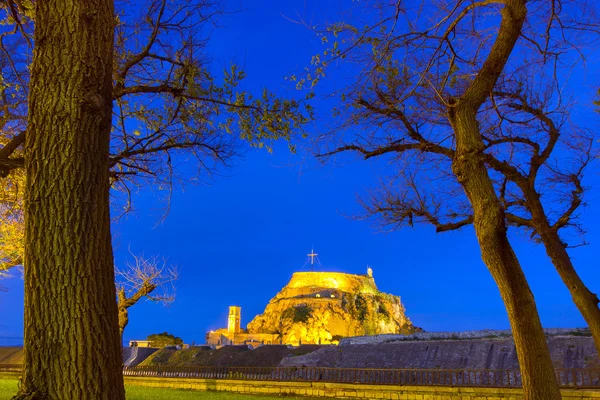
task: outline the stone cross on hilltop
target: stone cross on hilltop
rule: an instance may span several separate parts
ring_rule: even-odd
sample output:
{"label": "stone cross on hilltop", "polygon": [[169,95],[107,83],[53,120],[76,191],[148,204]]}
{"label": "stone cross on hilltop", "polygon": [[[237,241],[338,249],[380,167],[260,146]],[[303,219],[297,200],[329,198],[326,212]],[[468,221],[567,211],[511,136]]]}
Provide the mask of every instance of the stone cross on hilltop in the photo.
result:
{"label": "stone cross on hilltop", "polygon": [[308,259],[305,265],[310,262],[310,266],[311,271],[315,271],[314,270],[315,261],[319,266],[320,264],[320,263],[317,256],[318,256],[318,253],[314,253],[314,247],[309,254],[307,254]]}
{"label": "stone cross on hilltop", "polygon": [[314,249],[311,249],[311,253],[307,254],[307,256],[311,258],[311,265],[314,265],[314,260],[317,255],[318,257],[318,254],[316,253],[314,253]]}

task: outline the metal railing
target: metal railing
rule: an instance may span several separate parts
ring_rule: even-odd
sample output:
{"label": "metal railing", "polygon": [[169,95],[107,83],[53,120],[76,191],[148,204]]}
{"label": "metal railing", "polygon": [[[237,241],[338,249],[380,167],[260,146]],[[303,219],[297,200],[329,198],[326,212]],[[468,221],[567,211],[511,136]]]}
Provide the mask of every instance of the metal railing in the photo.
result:
{"label": "metal railing", "polygon": [[0,364],[0,372],[21,372],[22,368],[22,364]]}
{"label": "metal railing", "polygon": [[[520,370],[428,369],[364,369],[308,367],[208,367],[204,366],[184,367],[161,366],[124,367],[122,375],[136,377],[189,378],[246,380],[304,382],[328,382],[362,384],[432,386],[497,387],[519,388],[522,384]],[[600,369],[556,369],[555,373],[560,386],[564,388],[600,388]],[[20,372],[23,365],[13,364],[0,364],[0,372]]]}
{"label": "metal railing", "polygon": [[[124,376],[144,376],[190,378],[255,380],[276,381],[314,381],[348,383],[396,385],[437,386],[462,386],[507,387],[517,388],[522,386],[520,370],[429,369],[362,369],[340,368],[303,367],[200,367],[139,366],[124,369]],[[555,373],[560,386],[574,388],[600,388],[600,369],[556,369]]]}

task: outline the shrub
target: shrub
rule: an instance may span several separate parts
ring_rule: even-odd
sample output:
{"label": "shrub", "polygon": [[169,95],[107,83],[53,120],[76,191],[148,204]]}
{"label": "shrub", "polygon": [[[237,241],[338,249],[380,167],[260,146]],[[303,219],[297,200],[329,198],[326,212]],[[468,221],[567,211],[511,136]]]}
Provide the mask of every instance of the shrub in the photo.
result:
{"label": "shrub", "polygon": [[161,348],[169,346],[179,345],[183,345],[183,340],[180,338],[166,332],[162,332],[164,333],[152,334],[147,337],[147,340],[151,342],[152,346]]}
{"label": "shrub", "polygon": [[293,319],[294,323],[300,322],[303,323],[307,322],[311,315],[312,311],[312,309],[307,305],[302,304],[304,305],[295,306],[295,311]]}
{"label": "shrub", "polygon": [[368,306],[365,297],[361,294],[356,295],[355,304],[357,311],[357,317],[359,321],[364,321],[366,318],[368,311]]}
{"label": "shrub", "polygon": [[311,307],[305,304],[294,306],[287,309],[283,312],[282,317],[284,319],[291,319],[295,323],[301,322],[302,323],[308,322],[309,317],[310,318],[312,311]]}

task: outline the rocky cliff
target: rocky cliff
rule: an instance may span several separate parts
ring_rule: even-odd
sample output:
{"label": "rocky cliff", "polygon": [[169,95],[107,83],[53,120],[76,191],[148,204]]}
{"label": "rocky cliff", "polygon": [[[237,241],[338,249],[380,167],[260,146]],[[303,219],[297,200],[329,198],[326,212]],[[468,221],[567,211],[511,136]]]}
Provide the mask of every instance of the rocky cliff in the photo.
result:
{"label": "rocky cliff", "polygon": [[342,273],[318,272],[298,272],[293,275],[290,281],[268,304],[263,314],[256,316],[248,325],[248,332],[252,334],[263,333],[274,333],[279,335],[283,343],[292,344],[306,343],[319,344],[337,343],[344,337],[390,333],[407,334],[421,330],[414,327],[406,315],[399,296],[379,292],[372,277],[368,275],[354,275]]}

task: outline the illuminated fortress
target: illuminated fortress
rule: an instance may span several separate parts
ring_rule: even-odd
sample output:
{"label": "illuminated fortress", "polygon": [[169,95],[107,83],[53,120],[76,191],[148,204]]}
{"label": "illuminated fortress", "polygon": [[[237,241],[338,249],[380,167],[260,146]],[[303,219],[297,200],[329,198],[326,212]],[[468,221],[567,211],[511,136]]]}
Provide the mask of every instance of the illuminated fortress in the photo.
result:
{"label": "illuminated fortress", "polygon": [[377,288],[370,267],[365,275],[358,275],[336,272],[295,272],[288,283],[269,303],[262,314],[256,316],[248,325],[246,330],[240,329],[241,307],[230,307],[229,323],[228,328],[209,332],[206,337],[207,343],[212,345],[239,344],[289,344],[293,345],[306,344],[336,344],[344,337],[393,333],[400,334],[409,334],[421,329],[414,327],[406,315],[400,297],[380,292]]}
{"label": "illuminated fortress", "polygon": [[283,288],[288,291],[288,297],[292,292],[301,293],[310,293],[316,288],[322,288],[338,290],[343,292],[350,293],[375,294],[379,293],[372,276],[372,271],[369,267],[367,275],[358,275],[336,272],[298,272],[294,273],[289,283]]}

